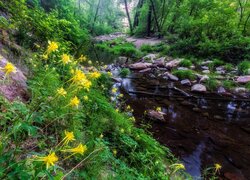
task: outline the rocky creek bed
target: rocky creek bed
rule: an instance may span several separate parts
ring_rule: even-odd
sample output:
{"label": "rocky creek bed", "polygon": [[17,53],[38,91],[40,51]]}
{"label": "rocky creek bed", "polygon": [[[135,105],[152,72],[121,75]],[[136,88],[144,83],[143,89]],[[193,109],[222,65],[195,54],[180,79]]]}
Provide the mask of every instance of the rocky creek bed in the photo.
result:
{"label": "rocky creek bed", "polygon": [[[194,64],[189,67],[183,67],[181,64],[182,59],[167,57],[160,57],[159,54],[149,54],[135,63],[124,57],[119,57],[115,63],[102,69],[105,71],[111,71],[114,75],[115,86],[119,89],[118,93],[124,94],[123,100],[134,109],[133,115],[135,116],[137,125],[148,129],[158,141],[171,149],[173,153],[183,161],[188,172],[196,179],[200,179],[203,170],[217,163],[223,165],[220,174],[220,178],[233,180],[238,179],[249,179],[250,175],[250,93],[246,86],[250,81],[250,75],[239,76],[237,67],[233,67],[229,69],[224,65],[217,65],[213,68],[213,72],[210,71],[210,64],[214,62],[206,59],[198,64]],[[192,71],[192,78],[183,78],[173,73],[176,71]],[[119,74],[122,68],[130,68],[131,74],[125,78],[121,78]],[[218,86],[212,90],[208,87],[208,82],[211,76]],[[224,86],[225,81],[233,82],[235,85],[229,88]]]}
{"label": "rocky creek bed", "polygon": [[[190,96],[185,96],[179,89],[183,85],[163,79],[153,78],[150,75],[134,72],[127,78],[125,78],[114,86],[120,87],[121,92],[125,95],[126,104],[130,105],[134,110],[134,116],[136,117],[138,125],[150,124],[152,126],[149,129],[157,140],[171,149],[173,153],[183,161],[188,172],[194,177],[199,178],[203,169],[213,165],[214,163],[218,163],[222,165],[221,176],[230,179],[247,179],[250,175],[250,153],[249,149],[250,145],[250,103],[247,99],[241,100],[226,97],[212,93],[193,93],[190,91]],[[154,111],[157,107],[161,107],[161,112]],[[145,112],[151,112],[151,114],[145,114]]]}

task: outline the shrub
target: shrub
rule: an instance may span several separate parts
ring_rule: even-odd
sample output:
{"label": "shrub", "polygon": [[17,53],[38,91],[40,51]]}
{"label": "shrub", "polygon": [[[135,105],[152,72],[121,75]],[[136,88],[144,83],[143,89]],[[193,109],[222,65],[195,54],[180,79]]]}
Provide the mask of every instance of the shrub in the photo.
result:
{"label": "shrub", "polygon": [[192,66],[192,62],[190,60],[184,59],[186,60],[182,60],[180,63],[180,66],[190,68],[188,67]]}
{"label": "shrub", "polygon": [[238,66],[238,70],[239,74],[248,74],[248,70],[250,69],[250,61],[245,61],[241,62]]}
{"label": "shrub", "polygon": [[206,85],[208,89],[213,91],[217,89],[219,85],[219,83],[215,78],[211,77],[206,81]]}
{"label": "shrub", "polygon": [[226,71],[230,71],[233,70],[234,66],[232,64],[228,63],[224,66]]}
{"label": "shrub", "polygon": [[235,85],[236,85],[234,81],[229,80],[225,80],[223,83],[223,86],[227,89],[233,89],[231,88],[235,87]]}
{"label": "shrub", "polygon": [[153,47],[150,45],[145,44],[141,46],[140,50],[143,52],[149,53],[153,52]]}
{"label": "shrub", "polygon": [[122,78],[125,78],[126,77],[131,73],[129,69],[127,68],[123,68],[119,71],[121,72],[119,73]]}
{"label": "shrub", "polygon": [[174,75],[181,79],[188,79],[193,80],[197,77],[193,74],[195,73],[191,70],[175,70],[174,72],[173,70],[173,75]]}

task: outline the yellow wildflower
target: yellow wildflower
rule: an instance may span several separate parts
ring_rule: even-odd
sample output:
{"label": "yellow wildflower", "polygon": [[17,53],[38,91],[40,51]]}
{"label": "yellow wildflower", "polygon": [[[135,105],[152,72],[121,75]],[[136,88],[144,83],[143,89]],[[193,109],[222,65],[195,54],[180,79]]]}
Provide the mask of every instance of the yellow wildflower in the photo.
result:
{"label": "yellow wildflower", "polygon": [[120,132],[123,133],[126,131],[122,128],[121,130],[120,128]]}
{"label": "yellow wildflower", "polygon": [[65,135],[64,139],[62,141],[64,145],[69,143],[70,141],[74,141],[75,139],[74,133],[72,132],[65,131],[64,133]]}
{"label": "yellow wildflower", "polygon": [[83,97],[85,101],[88,101],[89,97],[88,99],[88,96],[85,96]]}
{"label": "yellow wildflower", "polygon": [[113,74],[111,72],[107,72],[107,74],[111,77]]}
{"label": "yellow wildflower", "polygon": [[156,110],[157,112],[161,112],[162,111],[161,107],[157,107]]}
{"label": "yellow wildflower", "polygon": [[75,96],[75,97],[71,99],[69,104],[70,106],[78,108],[78,107],[80,103],[80,99],[79,101],[78,97]]}
{"label": "yellow wildflower", "polygon": [[219,164],[218,163],[214,164],[215,168],[215,172],[219,172],[219,170],[223,167]]}
{"label": "yellow wildflower", "polygon": [[169,166],[173,168],[173,173],[174,173],[179,170],[185,170],[185,166],[184,165],[180,163],[175,163],[177,164],[173,164]]}
{"label": "yellow wildflower", "polygon": [[113,149],[113,153],[115,157],[117,154],[117,150],[115,149]]}
{"label": "yellow wildflower", "polygon": [[86,79],[82,81],[80,85],[85,89],[86,89],[88,92],[91,86],[92,86],[92,82]]}
{"label": "yellow wildflower", "polygon": [[63,150],[61,151],[65,152],[69,152],[75,154],[79,154],[83,155],[87,150],[87,146],[82,144],[81,142],[77,147],[69,149]]}
{"label": "yellow wildflower", "polygon": [[125,96],[122,94],[120,94],[119,97],[122,98]]}
{"label": "yellow wildflower", "polygon": [[82,55],[81,55],[79,59],[77,59],[81,62],[83,62],[87,60],[87,57]]}
{"label": "yellow wildflower", "polygon": [[99,137],[102,139],[104,136],[102,133]]}
{"label": "yellow wildflower", "polygon": [[118,89],[116,88],[112,88],[112,93],[116,94],[114,93],[116,93]]}
{"label": "yellow wildflower", "polygon": [[131,106],[129,104],[126,108],[127,110],[131,110]]}
{"label": "yellow wildflower", "polygon": [[97,72],[94,72],[90,74],[90,78],[97,79],[101,76],[101,73],[96,71]]}
{"label": "yellow wildflower", "polygon": [[57,94],[61,96],[65,97],[67,93],[64,89],[65,88],[61,88],[57,89]]}
{"label": "yellow wildflower", "polygon": [[52,52],[56,51],[58,48],[58,44],[57,43],[53,41],[51,43],[50,40],[48,44],[47,53],[50,54]]}
{"label": "yellow wildflower", "polygon": [[65,54],[64,53],[61,57],[62,59],[62,63],[65,65],[71,62],[70,57],[69,55]]}
{"label": "yellow wildflower", "polygon": [[54,166],[57,161],[58,161],[58,157],[56,156],[55,152],[50,153],[49,155],[42,157],[38,157],[37,161],[43,161],[46,165],[47,170],[50,166]]}
{"label": "yellow wildflower", "polygon": [[11,73],[15,73],[16,71],[15,66],[13,64],[8,62],[3,69],[3,70],[7,76],[8,75]]}
{"label": "yellow wildflower", "polygon": [[91,65],[92,63],[91,59],[90,61],[89,59],[88,64]]}
{"label": "yellow wildflower", "polygon": [[45,60],[48,60],[48,56],[49,55],[45,54],[43,56],[42,54],[42,58]]}
{"label": "yellow wildflower", "polygon": [[78,84],[80,84],[82,81],[86,79],[86,77],[84,73],[80,70],[78,70],[78,69],[74,71],[74,74],[71,80],[75,83]]}

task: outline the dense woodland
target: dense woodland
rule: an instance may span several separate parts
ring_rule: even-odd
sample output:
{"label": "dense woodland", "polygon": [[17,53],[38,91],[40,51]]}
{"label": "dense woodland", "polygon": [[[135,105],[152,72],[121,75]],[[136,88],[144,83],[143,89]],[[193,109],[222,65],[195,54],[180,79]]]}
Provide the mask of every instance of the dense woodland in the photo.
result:
{"label": "dense woodland", "polygon": [[[0,68],[4,72],[1,83],[12,83],[12,76],[18,70],[13,66],[19,59],[27,77],[27,92],[23,100],[9,101],[1,96],[0,101],[0,175],[1,179],[173,179],[193,179],[185,171],[183,164],[171,153],[169,149],[159,144],[150,133],[136,126],[131,107],[121,100],[121,105],[117,106],[110,98],[110,94],[116,94],[118,89],[112,87],[112,72],[106,72],[103,57],[98,57],[99,62],[92,62],[88,53],[96,48],[105,49],[112,54],[126,56],[134,60],[139,59],[147,52],[155,51],[168,56],[190,58],[197,62],[201,59],[211,59],[220,64],[226,63],[229,69],[239,64],[239,75],[249,74],[250,64],[250,0],[126,0],[0,0],[0,36],[1,58],[9,58],[12,63]],[[110,34],[116,32],[121,32],[133,37],[155,37],[164,41],[159,47],[153,47],[143,46],[139,51],[135,46],[120,39],[107,43],[96,45],[93,39],[97,36]],[[216,179],[221,167],[219,163],[205,170],[204,177]],[[124,94],[118,94],[116,99],[122,99]],[[125,77],[129,73],[126,68],[123,72]]]}

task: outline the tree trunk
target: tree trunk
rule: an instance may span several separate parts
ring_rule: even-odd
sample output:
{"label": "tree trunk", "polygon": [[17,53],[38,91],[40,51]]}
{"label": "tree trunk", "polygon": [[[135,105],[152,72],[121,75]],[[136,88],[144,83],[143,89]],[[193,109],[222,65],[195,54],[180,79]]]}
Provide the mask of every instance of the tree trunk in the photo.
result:
{"label": "tree trunk", "polygon": [[130,29],[130,33],[133,34],[133,28],[130,16],[128,8],[128,5],[127,0],[124,0],[125,8],[128,20]]}
{"label": "tree trunk", "polygon": [[152,8],[153,14],[154,14],[154,18],[156,25],[159,35],[160,38],[161,34],[160,36],[161,33],[160,26],[159,25],[156,12],[155,7],[153,1],[154,0],[150,0]]}
{"label": "tree trunk", "polygon": [[90,32],[92,35],[94,28],[95,22],[96,22],[99,11],[101,0],[99,0],[96,10],[93,22],[92,27]]}
{"label": "tree trunk", "polygon": [[136,10],[136,13],[134,19],[133,29],[135,29],[139,24],[140,10],[143,6],[144,2],[144,0],[139,0]]}
{"label": "tree trunk", "polygon": [[149,8],[147,22],[147,36],[150,36],[151,34],[151,26],[152,12],[152,7],[150,4]]}
{"label": "tree trunk", "polygon": [[250,18],[250,14],[249,14],[244,24],[243,33],[244,34],[246,34],[246,28]]}

